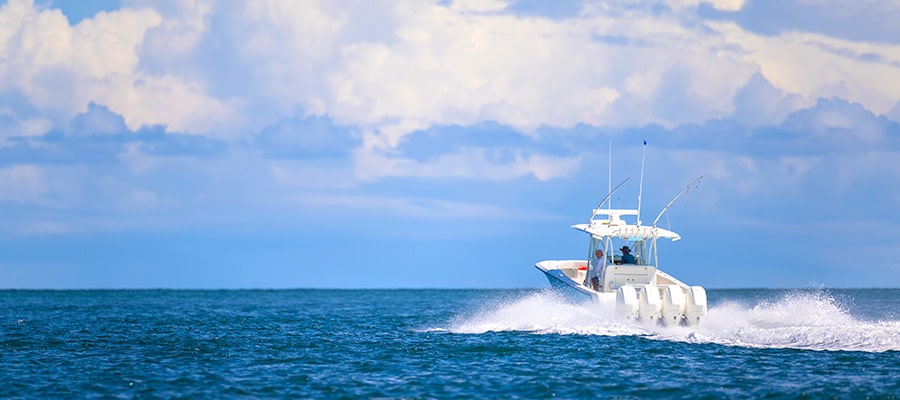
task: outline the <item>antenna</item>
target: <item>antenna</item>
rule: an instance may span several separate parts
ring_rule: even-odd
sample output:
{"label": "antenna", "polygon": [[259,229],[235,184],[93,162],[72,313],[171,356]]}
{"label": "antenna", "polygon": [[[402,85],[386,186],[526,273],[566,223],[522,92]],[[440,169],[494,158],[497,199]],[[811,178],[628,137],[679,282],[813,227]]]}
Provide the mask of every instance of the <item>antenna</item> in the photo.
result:
{"label": "antenna", "polygon": [[644,169],[644,163],[647,143],[644,139],[643,144],[641,166],[640,185],[638,198],[637,217],[637,226],[641,226],[640,212],[641,208],[641,200],[643,183]]}
{"label": "antenna", "polygon": [[703,177],[702,175],[692,181],[687,185],[677,194],[673,197],[670,201],[662,210],[656,218],[653,223],[653,227],[655,228],[658,221],[661,217],[676,200],[683,194],[687,192],[690,188],[701,180]]}

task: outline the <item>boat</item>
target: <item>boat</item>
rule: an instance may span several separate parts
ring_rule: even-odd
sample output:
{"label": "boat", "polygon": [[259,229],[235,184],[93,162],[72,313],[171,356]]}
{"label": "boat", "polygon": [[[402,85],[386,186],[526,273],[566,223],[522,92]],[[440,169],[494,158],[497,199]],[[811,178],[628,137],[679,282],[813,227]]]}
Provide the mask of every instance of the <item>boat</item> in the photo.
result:
{"label": "boat", "polygon": [[[682,189],[662,210],[651,225],[643,225],[640,220],[640,194],[638,198],[638,207],[634,209],[614,209],[609,206],[603,207],[611,197],[628,179],[609,192],[597,208],[593,209],[588,223],[570,226],[589,235],[589,258],[582,260],[547,260],[536,263],[536,268],[545,274],[552,288],[575,301],[591,301],[613,309],[615,314],[623,318],[668,326],[697,326],[707,313],[706,291],[702,286],[689,286],[660,269],[657,241],[663,239],[678,241],[682,237],[675,232],[657,226],[659,219],[679,197],[700,181],[702,175]],[[597,249],[602,250],[606,262],[600,271],[595,271]],[[619,244],[634,257],[613,256]],[[599,275],[596,286],[592,283],[591,278]]]}

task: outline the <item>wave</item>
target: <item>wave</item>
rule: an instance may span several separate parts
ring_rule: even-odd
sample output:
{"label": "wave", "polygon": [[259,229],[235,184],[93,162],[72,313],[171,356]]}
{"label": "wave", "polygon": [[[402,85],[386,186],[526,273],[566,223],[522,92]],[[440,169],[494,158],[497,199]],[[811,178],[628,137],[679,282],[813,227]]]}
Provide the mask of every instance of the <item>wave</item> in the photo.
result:
{"label": "wave", "polygon": [[610,336],[641,336],[649,339],[758,348],[786,348],[815,350],[876,352],[900,351],[900,321],[894,320],[867,321],[856,318],[832,296],[823,290],[788,292],[773,300],[764,300],[752,305],[731,301],[712,306],[702,324],[696,327],[666,327],[621,319],[612,314],[612,307],[592,303],[572,304],[551,291],[536,293],[486,306],[468,315],[459,316],[450,322],[449,327],[437,329],[454,333],[475,334],[490,332],[517,331],[538,334],[567,334]]}

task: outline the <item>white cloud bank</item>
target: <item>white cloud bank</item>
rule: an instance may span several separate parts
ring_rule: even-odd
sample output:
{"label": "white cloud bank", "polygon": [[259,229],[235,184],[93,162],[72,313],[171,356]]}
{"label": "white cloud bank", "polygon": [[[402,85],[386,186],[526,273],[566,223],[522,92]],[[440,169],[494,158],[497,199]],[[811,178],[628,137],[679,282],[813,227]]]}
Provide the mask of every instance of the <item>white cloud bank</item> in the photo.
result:
{"label": "white cloud bank", "polygon": [[[210,134],[217,125],[214,121],[228,118],[231,112],[225,102],[211,97],[201,83],[183,77],[150,75],[140,72],[139,50],[149,30],[167,22],[153,9],[122,9],[111,13],[103,12],[72,26],[59,10],[38,8],[31,0],[11,0],[0,8],[0,93],[19,92],[35,107],[57,121],[57,126],[65,127],[71,118],[87,109],[89,102],[101,104],[122,115],[131,129],[149,125],[165,125],[174,131],[193,131]],[[172,48],[176,40],[165,44]]]}
{"label": "white cloud bank", "polygon": [[[72,26],[58,10],[39,7],[30,0],[11,0],[0,8],[0,93],[18,92],[63,130],[69,119],[93,102],[122,115],[129,129],[162,124],[169,130],[239,139],[298,114],[327,116],[336,122],[368,133],[358,154],[358,170],[362,179],[428,174],[451,177],[474,165],[483,165],[473,176],[520,176],[525,169],[542,178],[559,177],[567,168],[551,171],[536,166],[539,154],[520,164],[471,163],[473,155],[448,154],[426,166],[394,151],[410,134],[437,125],[470,126],[487,120],[512,127],[532,136],[540,126],[571,127],[578,125],[629,127],[654,123],[669,127],[735,115],[735,98],[754,76],[763,78],[780,97],[778,110],[757,108],[755,125],[775,124],[792,111],[813,105],[820,98],[840,97],[858,103],[876,113],[895,119],[900,90],[900,46],[850,41],[799,32],[764,37],[727,22],[703,22],[692,11],[703,2],[721,11],[738,11],[746,5],[741,0],[667,1],[672,12],[661,12],[646,1],[587,3],[576,17],[560,20],[518,16],[506,11],[507,1],[477,2],[397,1],[388,3],[260,0],[249,2],[128,2],[128,8],[97,15]],[[17,116],[24,130],[49,129],[24,116]],[[745,98],[765,104],[771,98]]]}

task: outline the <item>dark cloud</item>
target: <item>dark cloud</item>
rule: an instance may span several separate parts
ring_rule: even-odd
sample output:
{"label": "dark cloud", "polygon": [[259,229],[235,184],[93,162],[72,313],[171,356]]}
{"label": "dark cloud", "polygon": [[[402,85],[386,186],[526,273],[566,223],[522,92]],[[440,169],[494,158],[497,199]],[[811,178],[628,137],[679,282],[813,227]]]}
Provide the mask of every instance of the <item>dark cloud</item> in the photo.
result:
{"label": "dark cloud", "polygon": [[129,130],[126,125],[123,117],[110,111],[107,107],[98,105],[91,101],[86,112],[76,115],[70,124],[72,133],[83,136],[119,134],[128,134]]}
{"label": "dark cloud", "polygon": [[685,124],[668,130],[656,125],[627,129],[624,134],[646,138],[657,145],[670,148],[724,151],[764,158],[783,156],[866,152],[874,149],[885,150],[900,150],[900,124],[881,116],[876,115],[859,104],[836,98],[819,100],[815,105],[789,114],[779,123],[760,126],[750,117],[760,110],[740,111],[733,118],[711,120],[701,124]]}
{"label": "dark cloud", "polygon": [[[151,126],[132,131],[125,125],[124,119],[104,106],[91,103],[86,111],[77,115],[73,118],[67,131],[54,130],[40,136],[14,136],[7,138],[6,146],[0,147],[0,165],[29,164],[120,164],[120,156],[128,144],[137,143],[140,151],[144,154],[163,157],[173,156],[213,157],[223,153],[227,148],[226,142],[205,136],[166,132],[165,126]],[[15,121],[5,121],[9,125]],[[0,118],[0,125],[4,120]]]}
{"label": "dark cloud", "polygon": [[760,160],[769,160],[784,157],[839,156],[878,151],[900,151],[900,125],[884,116],[875,115],[860,104],[837,98],[821,99],[812,106],[793,111],[802,99],[794,95],[788,95],[774,88],[758,74],[734,98],[736,110],[733,117],[711,120],[697,124],[684,124],[669,128],[654,124],[631,128],[617,128],[580,125],[569,129],[545,127],[532,134],[526,134],[511,127],[494,123],[483,123],[473,126],[443,126],[413,133],[404,138],[397,150],[406,158],[424,162],[472,148],[489,150],[497,163],[504,163],[504,151],[511,150],[559,156],[572,156],[580,154],[607,154],[611,138],[617,151],[638,148],[645,139],[654,147],[683,151],[687,150],[723,152]]}
{"label": "dark cloud", "polygon": [[403,139],[398,149],[403,152],[406,157],[419,161],[435,158],[441,155],[455,153],[464,148],[478,147],[483,148],[507,148],[511,147],[520,148],[529,146],[529,139],[519,131],[511,127],[491,122],[485,122],[470,126],[438,126],[412,133]]}
{"label": "dark cloud", "polygon": [[187,156],[205,158],[218,156],[226,152],[228,146],[226,142],[205,136],[189,134],[166,133],[163,126],[155,126],[141,129],[136,132],[136,139],[140,144],[140,150],[146,154],[156,156]]}
{"label": "dark cloud", "polygon": [[699,15],[708,19],[734,21],[746,29],[764,35],[776,35],[786,32],[801,31],[815,33],[852,40],[896,44],[900,44],[900,7],[890,0],[866,1],[844,2],[837,4],[827,2],[809,3],[805,4],[795,1],[747,1],[744,7],[738,12],[726,12],[717,10],[707,4],[701,4],[698,11]]}
{"label": "dark cloud", "polygon": [[349,157],[352,150],[360,146],[360,140],[349,127],[336,126],[330,118],[313,116],[311,117],[298,117],[286,119],[265,128],[249,142],[251,146],[259,148],[269,157],[282,158],[336,158]]}

